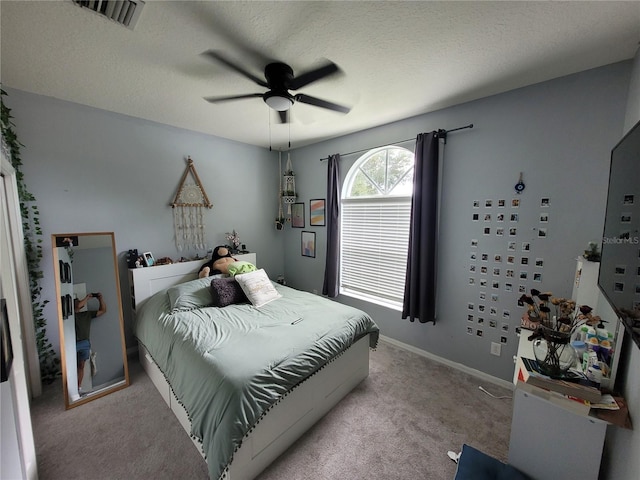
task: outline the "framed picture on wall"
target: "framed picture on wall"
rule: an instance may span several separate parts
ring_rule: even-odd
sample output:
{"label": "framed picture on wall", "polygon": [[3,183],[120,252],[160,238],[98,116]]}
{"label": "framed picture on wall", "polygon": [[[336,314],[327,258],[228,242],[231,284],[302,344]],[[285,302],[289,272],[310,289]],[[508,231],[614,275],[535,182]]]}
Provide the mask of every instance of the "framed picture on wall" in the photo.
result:
{"label": "framed picture on wall", "polygon": [[292,228],[305,228],[305,220],[304,203],[294,203],[292,206],[291,218]]}
{"label": "framed picture on wall", "polygon": [[310,226],[325,226],[325,199],[311,199],[310,202]]}
{"label": "framed picture on wall", "polygon": [[315,243],[315,232],[305,231],[301,231],[301,252],[302,256],[310,257],[315,258],[315,252],[316,248]]}
{"label": "framed picture on wall", "polygon": [[0,301],[1,329],[0,337],[1,349],[1,382],[8,380],[13,358],[13,353],[6,305],[6,301],[3,297]]}

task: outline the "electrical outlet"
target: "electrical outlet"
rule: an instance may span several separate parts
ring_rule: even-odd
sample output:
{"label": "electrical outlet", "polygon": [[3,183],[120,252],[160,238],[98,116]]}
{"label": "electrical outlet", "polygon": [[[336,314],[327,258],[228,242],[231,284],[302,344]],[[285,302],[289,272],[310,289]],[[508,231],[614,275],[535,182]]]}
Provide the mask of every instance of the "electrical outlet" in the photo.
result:
{"label": "electrical outlet", "polygon": [[490,352],[492,355],[499,356],[501,355],[501,343],[491,342],[491,348]]}

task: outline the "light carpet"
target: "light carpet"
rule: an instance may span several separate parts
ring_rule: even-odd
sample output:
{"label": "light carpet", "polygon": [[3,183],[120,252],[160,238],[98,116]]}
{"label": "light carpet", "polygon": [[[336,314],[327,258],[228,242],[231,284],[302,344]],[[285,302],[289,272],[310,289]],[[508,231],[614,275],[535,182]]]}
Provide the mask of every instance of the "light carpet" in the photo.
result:
{"label": "light carpet", "polygon": [[[386,480],[453,479],[457,465],[446,455],[449,450],[460,451],[463,442],[506,462],[512,409],[511,391],[498,386],[483,384],[475,377],[382,341],[370,357],[370,375],[330,412],[260,475],[256,480],[325,480],[348,479]],[[130,387],[70,410],[64,410],[61,381],[45,386],[43,395],[33,401],[31,408],[40,480],[105,479],[207,479],[207,469],[204,461],[135,358],[130,360]],[[490,396],[480,390],[480,384],[498,398]]]}

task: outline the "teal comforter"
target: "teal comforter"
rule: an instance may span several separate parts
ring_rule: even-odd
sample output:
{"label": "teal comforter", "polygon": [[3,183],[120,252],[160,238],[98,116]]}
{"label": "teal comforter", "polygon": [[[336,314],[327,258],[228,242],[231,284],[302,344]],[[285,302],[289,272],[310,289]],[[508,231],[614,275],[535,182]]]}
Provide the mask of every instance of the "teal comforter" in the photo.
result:
{"label": "teal comforter", "polygon": [[338,355],[360,338],[370,333],[370,347],[375,348],[378,338],[378,327],[365,312],[315,295],[274,284],[282,297],[258,309],[249,304],[232,305],[222,308],[210,307],[209,279],[199,279],[182,285],[154,295],[138,311],[134,327],[135,335],[153,357],[190,417],[193,435],[202,441],[211,479],[218,479],[227,468],[245,436],[265,412],[289,391]]}

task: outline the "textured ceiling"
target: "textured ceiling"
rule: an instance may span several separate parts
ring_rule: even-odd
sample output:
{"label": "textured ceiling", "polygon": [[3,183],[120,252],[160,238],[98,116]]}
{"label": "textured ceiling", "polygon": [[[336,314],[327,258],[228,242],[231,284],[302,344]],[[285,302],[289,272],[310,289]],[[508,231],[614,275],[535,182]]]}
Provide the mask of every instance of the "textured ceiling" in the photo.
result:
{"label": "textured ceiling", "polygon": [[[5,86],[256,145],[285,148],[290,137],[293,148],[561,76],[631,58],[637,49],[640,38],[640,1],[559,2],[442,2],[290,1],[268,2],[211,2],[147,0],[135,29],[131,31],[69,1],[0,1],[1,32],[0,80]],[[282,125],[259,97],[214,105],[202,100],[205,96],[260,93],[265,90],[233,71],[207,60],[200,54],[209,49],[220,50],[260,78],[268,60],[284,61],[298,73],[315,67],[326,58],[338,64],[344,73],[301,88],[299,92],[353,107],[346,115],[298,103],[291,108],[292,124]]]}

